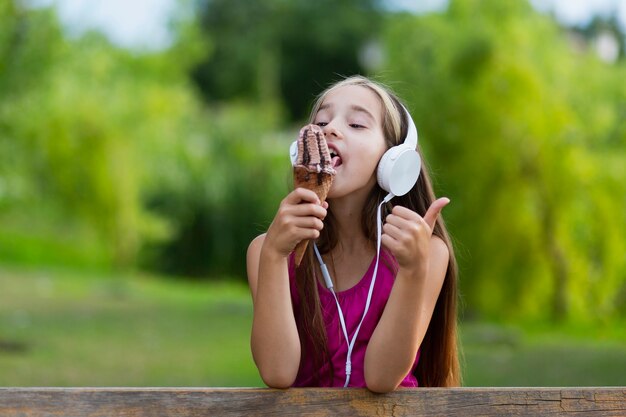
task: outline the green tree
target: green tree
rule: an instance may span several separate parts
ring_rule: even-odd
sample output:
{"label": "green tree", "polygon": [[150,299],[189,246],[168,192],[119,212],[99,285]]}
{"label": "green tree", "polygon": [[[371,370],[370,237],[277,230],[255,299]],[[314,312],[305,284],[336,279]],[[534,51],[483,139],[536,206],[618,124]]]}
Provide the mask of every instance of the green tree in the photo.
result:
{"label": "green tree", "polygon": [[78,247],[85,241],[99,241],[105,262],[121,267],[132,266],[143,243],[152,239],[166,239],[171,233],[169,221],[154,215],[144,205],[144,194],[165,175],[176,175],[174,171],[165,170],[177,149],[188,146],[187,139],[204,129],[202,110],[187,79],[188,66],[206,50],[188,28],[182,27],[179,42],[166,52],[138,55],[112,46],[98,33],[90,33],[75,41],[64,39],[55,15],[49,10],[21,9],[9,2],[7,25],[2,27],[5,41],[2,50],[7,59],[2,65],[4,94],[0,97],[0,124],[2,144],[0,183],[8,184],[4,193],[3,234],[13,233],[62,242],[68,240]]}
{"label": "green tree", "polygon": [[365,71],[358,59],[362,47],[377,34],[381,13],[376,0],[325,0],[317,1],[297,0],[293,1],[275,0],[250,1],[242,0],[205,0],[197,3],[204,33],[215,45],[214,53],[195,68],[192,75],[207,100],[249,99],[263,102],[275,100],[285,106],[287,114],[293,121],[304,117],[315,94],[342,75],[349,75]]}
{"label": "green tree", "polygon": [[461,269],[461,281],[469,312],[494,316],[574,318],[608,317],[617,313],[619,291],[626,281],[624,192],[626,149],[624,106],[624,65],[604,65],[591,53],[574,49],[563,32],[550,18],[537,14],[526,1],[497,1],[455,0],[444,13],[419,16],[400,14],[390,20],[384,35],[387,59],[383,75],[406,96],[420,131],[420,141],[437,179],[439,193],[451,196],[452,204],[446,210],[451,228],[457,240]]}
{"label": "green tree", "polygon": [[286,194],[291,173],[287,151],[290,138],[298,132],[277,133],[280,127],[280,112],[277,108],[241,103],[211,108],[206,136],[194,139],[173,158],[179,162],[181,175],[160,183],[159,187],[152,189],[147,201],[152,210],[164,217],[172,220],[174,233],[169,240],[147,247],[146,262],[170,273],[202,277],[234,277],[242,280],[245,276],[245,252],[251,240],[266,229],[270,222],[281,198]]}
{"label": "green tree", "polygon": [[269,102],[258,104],[243,101],[203,107],[187,74],[213,47],[199,35],[194,19],[185,15],[174,23],[177,35],[174,45],[163,53],[137,53],[114,47],[99,33],[89,33],[76,40],[65,39],[53,11],[24,9],[6,1],[0,4],[12,13],[2,13],[7,24],[0,27],[3,79],[0,100],[0,256],[30,262],[68,262],[127,268],[138,264],[176,274],[244,276],[244,254],[249,241],[266,227],[288,183],[288,159],[285,150],[290,140],[279,132],[283,126],[280,107]]}
{"label": "green tree", "polygon": [[10,200],[18,197],[24,187],[22,180],[28,156],[27,150],[19,146],[11,121],[11,112],[16,111],[15,107],[20,96],[45,86],[47,76],[52,64],[59,55],[62,36],[60,28],[49,10],[30,11],[24,8],[21,3],[11,0],[0,0],[0,207],[6,205]]}

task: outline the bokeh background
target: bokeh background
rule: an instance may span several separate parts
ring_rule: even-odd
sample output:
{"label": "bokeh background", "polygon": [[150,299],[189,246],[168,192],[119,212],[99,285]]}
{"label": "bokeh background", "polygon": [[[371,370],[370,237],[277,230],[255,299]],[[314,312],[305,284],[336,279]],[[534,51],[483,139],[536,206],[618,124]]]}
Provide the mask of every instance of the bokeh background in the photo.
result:
{"label": "bokeh background", "polygon": [[0,0],[0,386],[262,386],[248,350],[252,307],[245,279],[245,252],[251,239],[265,230],[291,182],[287,148],[305,119],[315,95],[342,76],[361,73],[388,84],[406,101],[419,128],[421,145],[434,177],[437,194],[452,198],[444,214],[457,248],[462,296],[461,339],[466,386],[626,385],[626,1],[459,0],[422,2],[371,0],[272,0],[48,1]]}

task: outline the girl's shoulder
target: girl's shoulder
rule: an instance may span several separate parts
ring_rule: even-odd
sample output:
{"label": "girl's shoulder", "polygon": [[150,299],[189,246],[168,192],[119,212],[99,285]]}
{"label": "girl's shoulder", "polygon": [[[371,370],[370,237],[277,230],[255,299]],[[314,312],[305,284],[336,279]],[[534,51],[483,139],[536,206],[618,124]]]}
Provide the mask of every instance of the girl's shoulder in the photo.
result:
{"label": "girl's shoulder", "polygon": [[248,249],[248,253],[252,252],[250,251],[256,252],[260,252],[260,250],[262,246],[266,236],[266,232],[254,238],[249,245]]}
{"label": "girl's shoulder", "polygon": [[252,262],[256,260],[257,264],[259,259],[261,250],[267,233],[263,233],[252,240],[248,247],[247,254],[247,260],[248,266]]}
{"label": "girl's shoulder", "polygon": [[259,265],[261,250],[266,236],[265,232],[264,234],[258,236],[252,240],[248,248],[246,257],[247,275],[248,281],[253,294],[255,293],[256,285],[258,274]]}
{"label": "girl's shoulder", "polygon": [[449,258],[450,251],[445,241],[441,238],[435,235],[433,235],[430,240],[431,256],[435,256],[438,260],[444,260]]}

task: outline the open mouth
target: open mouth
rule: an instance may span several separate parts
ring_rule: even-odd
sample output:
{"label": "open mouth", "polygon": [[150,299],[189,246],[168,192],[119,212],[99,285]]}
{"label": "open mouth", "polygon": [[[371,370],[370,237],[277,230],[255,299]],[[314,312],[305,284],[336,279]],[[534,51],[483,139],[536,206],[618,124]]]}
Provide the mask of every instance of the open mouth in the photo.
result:
{"label": "open mouth", "polygon": [[342,160],[341,158],[335,150],[331,148],[329,150],[331,158],[331,162],[332,168],[336,168],[342,164]]}

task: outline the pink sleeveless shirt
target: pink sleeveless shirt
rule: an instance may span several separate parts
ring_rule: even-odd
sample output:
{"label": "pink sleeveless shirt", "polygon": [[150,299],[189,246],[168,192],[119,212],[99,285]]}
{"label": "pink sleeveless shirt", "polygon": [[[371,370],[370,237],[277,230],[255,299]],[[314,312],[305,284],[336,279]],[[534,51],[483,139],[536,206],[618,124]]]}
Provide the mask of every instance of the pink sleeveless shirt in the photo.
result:
{"label": "pink sleeveless shirt", "polygon": [[[315,381],[315,364],[313,358],[303,353],[298,373],[293,387],[317,386],[326,387],[343,387],[346,379],[345,366],[348,347],[342,331],[337,306],[332,293],[318,281],[318,289],[328,342],[328,348],[333,370],[333,376],[331,380],[331,366],[327,362],[318,371],[319,381]],[[349,387],[365,387],[364,368],[364,361],[367,345],[382,315],[395,279],[395,274],[392,267],[397,264],[392,255],[382,250],[370,306],[357,337],[352,353],[352,371]],[[363,315],[376,261],[375,256],[366,273],[354,287],[336,293],[343,312],[350,341]],[[300,299],[295,282],[295,267],[292,254],[289,261],[290,290],[298,328],[303,328],[297,313],[300,307]],[[418,382],[413,373],[417,365],[420,354],[419,349],[410,372],[402,381],[400,387],[418,387]],[[308,347],[304,349],[310,352],[312,348]]]}

